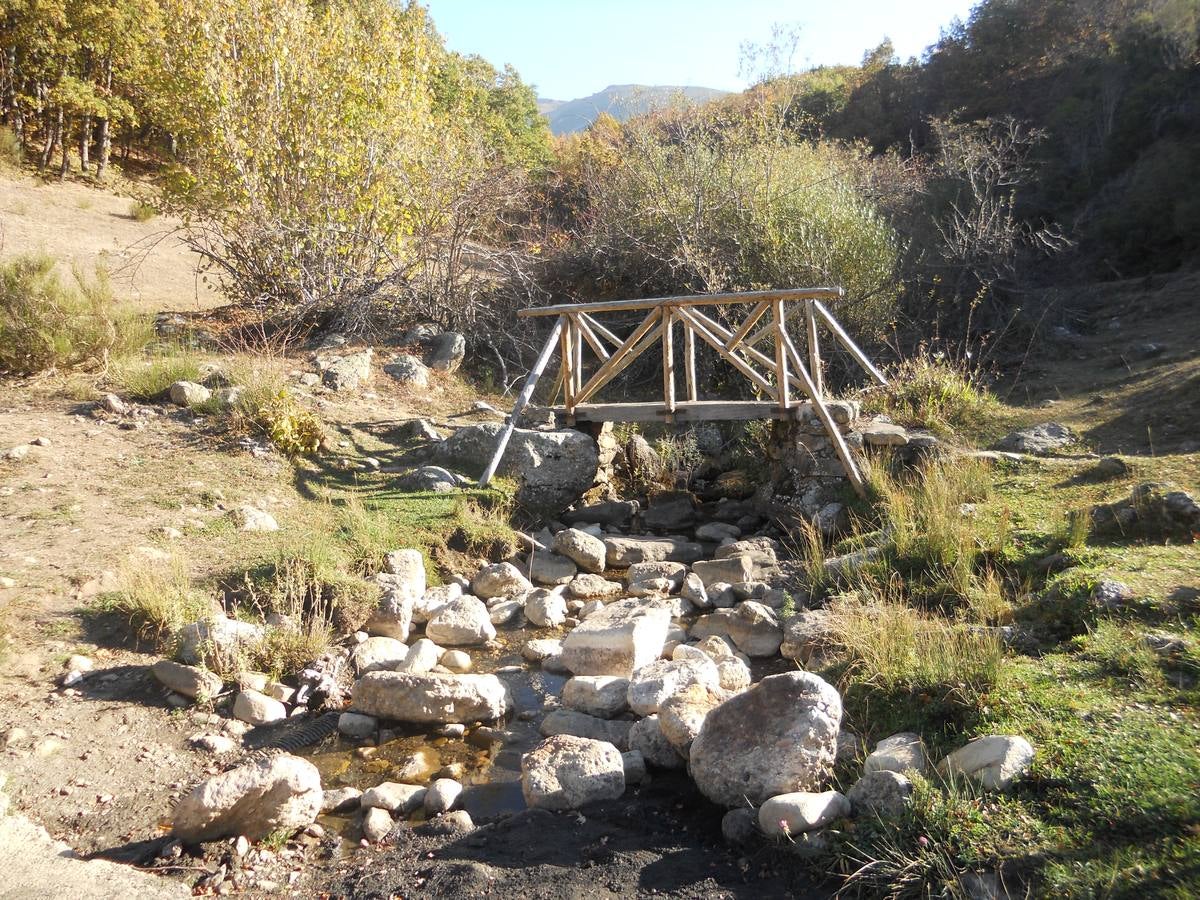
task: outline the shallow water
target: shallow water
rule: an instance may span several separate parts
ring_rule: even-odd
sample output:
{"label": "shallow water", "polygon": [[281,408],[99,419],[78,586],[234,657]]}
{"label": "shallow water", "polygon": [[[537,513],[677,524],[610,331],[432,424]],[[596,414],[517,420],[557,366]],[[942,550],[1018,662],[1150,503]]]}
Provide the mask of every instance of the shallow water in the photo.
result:
{"label": "shallow water", "polygon": [[[543,738],[538,729],[547,709],[547,699],[559,696],[567,676],[554,675],[526,662],[519,652],[526,641],[534,637],[561,638],[564,629],[526,627],[499,629],[494,648],[464,648],[471,654],[475,673],[494,673],[507,685],[514,705],[506,720],[490,723],[462,723],[469,728],[461,740],[437,735],[437,727],[387,723],[393,738],[374,746],[344,739],[338,732],[302,752],[319,770],[325,789],[347,786],[366,790],[388,780],[421,785],[440,777],[453,777],[465,786],[458,805],[478,821],[525,809],[520,783],[520,758]],[[347,838],[357,840],[355,817],[325,816],[321,821]],[[418,821],[424,816],[418,811],[409,819]]]}

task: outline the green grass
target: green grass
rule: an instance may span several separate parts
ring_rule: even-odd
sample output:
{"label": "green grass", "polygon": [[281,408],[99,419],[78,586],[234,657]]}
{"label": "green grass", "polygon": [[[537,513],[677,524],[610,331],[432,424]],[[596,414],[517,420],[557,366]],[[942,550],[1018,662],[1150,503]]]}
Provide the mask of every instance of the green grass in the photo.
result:
{"label": "green grass", "polygon": [[1011,417],[1006,410],[987,389],[977,375],[947,361],[921,355],[903,361],[888,372],[888,385],[866,396],[865,406],[872,411],[885,413],[900,424],[928,429],[942,436],[955,435],[973,440],[997,433]]}
{"label": "green grass", "polygon": [[131,399],[141,401],[155,401],[163,398],[171,384],[180,381],[192,381],[197,382],[201,380],[201,364],[206,360],[200,355],[182,346],[164,345],[154,348],[138,358],[129,359],[111,371],[111,379],[118,392]]}
{"label": "green grass", "polygon": [[144,559],[128,561],[120,570],[120,588],[117,592],[99,597],[96,605],[102,611],[114,612],[126,618],[137,636],[164,649],[170,647],[175,633],[184,625],[210,615],[213,608],[211,598],[193,586],[184,560],[177,555],[168,562],[150,564]]}
{"label": "green grass", "polygon": [[146,222],[156,217],[159,213],[158,209],[150,204],[140,200],[136,200],[131,204],[129,214],[132,219],[139,222]]}

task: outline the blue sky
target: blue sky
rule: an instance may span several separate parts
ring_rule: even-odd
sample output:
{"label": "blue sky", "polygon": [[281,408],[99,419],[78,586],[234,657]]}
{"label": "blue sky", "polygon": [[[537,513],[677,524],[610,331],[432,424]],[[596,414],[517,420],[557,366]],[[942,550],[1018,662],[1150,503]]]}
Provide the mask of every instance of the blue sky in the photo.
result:
{"label": "blue sky", "polygon": [[901,58],[920,54],[955,16],[966,18],[973,3],[967,0],[745,0],[423,0],[451,50],[479,54],[498,67],[511,62],[526,81],[536,85],[540,96],[563,100],[587,96],[610,84],[697,85],[736,91],[746,86],[738,71],[742,42],[765,43],[770,39],[773,25],[800,26],[800,41],[793,65],[797,70],[820,64],[859,63],[864,51],[890,36]]}

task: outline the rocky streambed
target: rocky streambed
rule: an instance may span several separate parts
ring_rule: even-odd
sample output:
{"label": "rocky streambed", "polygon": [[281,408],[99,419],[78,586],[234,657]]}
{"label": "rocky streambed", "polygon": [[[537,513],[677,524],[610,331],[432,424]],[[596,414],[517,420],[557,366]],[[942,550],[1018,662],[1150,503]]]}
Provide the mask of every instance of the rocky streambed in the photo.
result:
{"label": "rocky streambed", "polygon": [[[258,735],[304,728],[312,706],[323,705],[331,733],[309,746],[241,761],[190,791],[175,810],[172,832],[186,843],[236,836],[256,840],[317,825],[325,836],[340,835],[343,850],[395,842],[425,822],[443,835],[467,835],[540,810],[555,813],[628,804],[633,792],[673,785],[679,808],[711,820],[709,841],[720,836],[739,851],[781,840],[793,856],[821,850],[821,829],[854,815],[891,815],[903,809],[913,790],[906,773],[933,769],[916,735],[894,735],[868,753],[842,725],[842,701],[834,687],[802,666],[824,652],[827,614],[790,595],[777,541],[767,534],[744,535],[739,524],[712,518],[674,534],[639,533],[640,511],[634,503],[606,503],[574,510],[565,521],[526,537],[524,553],[432,587],[418,550],[392,551],[377,581],[381,598],[362,628],[299,676],[299,686],[240,683],[230,709]],[[1019,737],[996,736],[974,742],[940,763],[941,771],[975,778],[986,787],[1002,787],[1027,768],[1034,750]],[[829,788],[835,760],[864,756],[863,777],[845,794]],[[220,690],[203,670],[165,663],[174,690],[190,676],[192,696]],[[240,636],[238,627],[212,622],[196,645],[198,656]]]}

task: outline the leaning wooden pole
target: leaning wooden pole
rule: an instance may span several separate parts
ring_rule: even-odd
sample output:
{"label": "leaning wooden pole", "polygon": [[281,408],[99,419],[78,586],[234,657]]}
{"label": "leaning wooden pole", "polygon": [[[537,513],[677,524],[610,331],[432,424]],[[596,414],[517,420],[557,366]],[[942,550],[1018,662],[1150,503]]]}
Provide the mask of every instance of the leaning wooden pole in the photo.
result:
{"label": "leaning wooden pole", "polygon": [[516,425],[519,415],[531,399],[537,382],[544,370],[553,352],[563,328],[563,318],[559,317],[544,345],[516,401],[500,438],[495,452],[479,482],[480,487],[486,487],[496,472]]}

